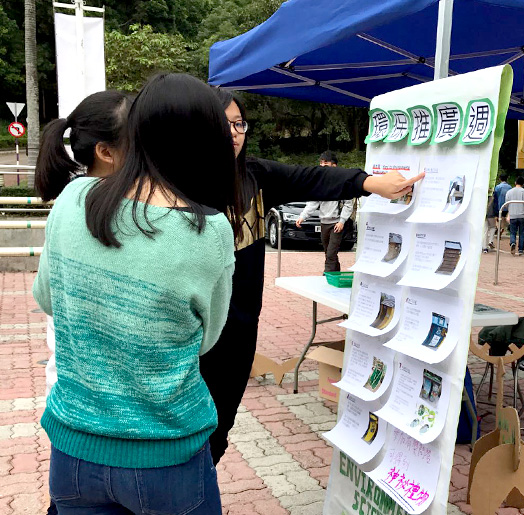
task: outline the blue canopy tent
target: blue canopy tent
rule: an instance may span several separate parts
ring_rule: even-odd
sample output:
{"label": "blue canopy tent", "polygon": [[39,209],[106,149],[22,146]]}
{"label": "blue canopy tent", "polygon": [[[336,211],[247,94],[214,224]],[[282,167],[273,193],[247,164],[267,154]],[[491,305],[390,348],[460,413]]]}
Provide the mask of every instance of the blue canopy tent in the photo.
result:
{"label": "blue canopy tent", "polygon": [[508,117],[524,119],[524,0],[325,0],[288,0],[265,22],[243,35],[213,45],[210,51],[209,81],[211,85],[294,99],[367,107],[373,96],[439,78],[502,64],[511,64],[514,71],[513,92]]}

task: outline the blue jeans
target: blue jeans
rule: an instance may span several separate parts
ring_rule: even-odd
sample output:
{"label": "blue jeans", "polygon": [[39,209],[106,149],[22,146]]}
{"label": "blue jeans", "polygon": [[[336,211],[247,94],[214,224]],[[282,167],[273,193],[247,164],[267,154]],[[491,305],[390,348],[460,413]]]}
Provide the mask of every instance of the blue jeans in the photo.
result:
{"label": "blue jeans", "polygon": [[208,441],[203,448],[190,460],[184,464],[159,468],[137,469],[121,468],[99,465],[69,456],[52,447],[49,478],[50,494],[58,509],[58,515],[125,515],[138,514],[161,515],[221,515],[222,511],[215,467],[212,462]]}
{"label": "blue jeans", "polygon": [[510,245],[516,244],[517,231],[518,232],[519,240],[518,249],[519,253],[524,252],[524,218],[518,218],[516,219],[510,219]]}

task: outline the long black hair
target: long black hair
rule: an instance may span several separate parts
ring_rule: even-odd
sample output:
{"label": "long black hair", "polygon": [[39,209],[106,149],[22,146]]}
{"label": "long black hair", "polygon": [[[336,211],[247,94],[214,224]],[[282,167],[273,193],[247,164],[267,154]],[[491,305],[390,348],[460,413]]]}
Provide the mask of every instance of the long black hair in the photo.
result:
{"label": "long black hair", "polygon": [[[131,102],[130,98],[126,94],[113,90],[109,90],[92,94],[85,98],[71,113],[67,119],[57,119],[47,124],[42,135],[41,147],[37,160],[35,174],[35,189],[44,201],[48,201],[56,198],[70,181],[73,175],[84,166],[89,170],[94,164],[96,144],[100,142],[105,143],[112,147],[117,148],[121,146],[122,136]],[[64,134],[67,128],[71,128],[70,139],[74,160],[70,156],[64,147]]]}
{"label": "long black hair", "polygon": [[[251,209],[252,201],[257,195],[256,186],[256,182],[253,176],[248,171],[246,167],[246,154],[248,137],[246,132],[243,146],[237,158],[237,167],[241,184],[241,203],[242,213],[245,214]],[[247,115],[245,107],[243,103],[238,97],[227,90],[220,88],[213,88],[214,93],[216,94],[225,111],[233,101],[237,105],[243,120],[246,120]]]}
{"label": "long black hair", "polygon": [[[91,234],[106,246],[120,247],[113,224],[117,211],[122,200],[132,192],[133,198],[132,214],[135,224],[143,234],[152,237],[157,230],[147,219],[147,204],[158,189],[168,197],[173,195],[189,205],[188,221],[199,233],[205,226],[204,205],[229,215],[236,238],[240,236],[238,180],[231,134],[222,107],[210,88],[199,80],[187,74],[160,74],[148,81],[136,98],[128,115],[126,156],[122,168],[115,174],[102,178],[88,193],[86,199],[86,222]],[[144,192],[149,194],[143,208],[147,227],[140,224],[137,214],[138,206]],[[190,162],[186,156],[191,156]]]}

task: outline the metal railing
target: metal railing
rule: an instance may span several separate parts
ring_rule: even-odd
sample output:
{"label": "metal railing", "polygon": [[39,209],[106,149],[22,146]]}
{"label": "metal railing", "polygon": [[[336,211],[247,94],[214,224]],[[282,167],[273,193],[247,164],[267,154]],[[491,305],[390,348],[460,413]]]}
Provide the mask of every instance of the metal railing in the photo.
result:
{"label": "metal railing", "polygon": [[48,202],[44,202],[41,198],[37,197],[18,197],[0,196],[0,204],[21,205],[43,205],[52,204],[54,201]]}
{"label": "metal railing", "polygon": [[29,257],[40,256],[44,247],[0,247],[0,257]]}
{"label": "metal railing", "polygon": [[[0,247],[0,257],[27,257],[40,256],[42,252],[42,247]],[[0,221],[0,229],[45,229],[46,221]],[[40,198],[34,197],[0,197],[0,204],[14,205],[27,204],[45,204]],[[14,211],[50,211],[50,209],[31,209],[14,209]],[[0,208],[0,212],[11,211],[9,208]]]}
{"label": "metal railing", "polygon": [[282,221],[280,213],[275,208],[271,208],[270,211],[274,215],[277,220],[277,253],[278,251],[277,258],[277,278],[281,276],[281,270],[282,242],[281,233],[282,235]]}
{"label": "metal railing", "polygon": [[[55,201],[45,202],[39,197],[0,197],[0,205],[42,205],[46,206],[47,205],[51,206]],[[0,212],[26,212],[43,213],[50,212],[51,207],[49,208],[40,208],[36,209],[28,208],[0,208]]]}
{"label": "metal railing", "polygon": [[[0,175],[34,175],[35,166],[29,165],[4,165],[0,165],[0,170],[8,170],[0,172]],[[9,171],[11,170],[17,170],[15,171]]]}
{"label": "metal railing", "polygon": [[46,225],[47,221],[0,221],[0,229],[44,229]]}
{"label": "metal railing", "polygon": [[[42,252],[42,247],[33,247],[0,247],[0,257],[27,257],[40,256]],[[21,206],[26,206],[31,205],[38,206],[47,205],[52,206],[53,202],[45,203],[40,197],[8,197],[0,196],[0,205]],[[5,221],[0,221],[0,229],[45,229],[46,221],[14,221],[9,220]],[[0,175],[34,175],[35,166],[26,165],[0,165]],[[0,208],[0,212],[19,213],[21,212],[44,213],[50,212],[51,208],[16,208]]]}
{"label": "metal railing", "polygon": [[495,266],[495,276],[494,285],[498,285],[498,274],[500,254],[500,247],[501,229],[501,225],[502,213],[504,210],[504,208],[510,204],[524,204],[524,201],[518,200],[511,200],[513,201],[508,201],[504,203],[501,207],[499,211],[499,216],[497,222],[497,244]]}

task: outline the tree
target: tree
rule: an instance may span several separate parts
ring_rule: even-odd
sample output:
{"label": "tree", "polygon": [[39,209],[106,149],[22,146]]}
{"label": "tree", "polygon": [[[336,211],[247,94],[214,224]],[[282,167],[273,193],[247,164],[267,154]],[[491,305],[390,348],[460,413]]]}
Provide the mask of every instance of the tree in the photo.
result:
{"label": "tree", "polygon": [[[1,0],[0,5],[5,15],[0,14],[0,33],[7,31],[5,39],[0,35],[0,48],[6,48],[5,59],[7,67],[11,69],[18,79],[15,83],[5,81],[0,71],[0,99],[25,101],[25,60],[23,30],[25,22],[25,9],[21,8],[22,0]],[[52,2],[48,0],[35,0],[36,18],[37,63],[40,99],[39,106],[41,115],[46,119],[52,118],[57,116],[54,27]],[[5,106],[0,105],[0,116],[10,116],[9,112]],[[0,70],[5,69],[0,63]]]}
{"label": "tree", "polygon": [[[24,0],[25,10],[25,48],[26,82],[27,117],[28,131],[28,165],[35,165],[37,159],[39,147],[39,101],[38,84],[37,61],[36,28],[36,9],[35,0]],[[28,182],[29,187],[34,187],[34,176],[30,174]]]}
{"label": "tree", "polygon": [[109,30],[118,30],[128,34],[131,24],[152,25],[154,31],[174,34],[179,33],[186,39],[192,40],[197,36],[200,24],[211,11],[216,0],[131,0],[124,2],[120,0],[93,0],[92,5],[105,6],[107,26]]}
{"label": "tree", "polygon": [[137,24],[130,26],[131,33],[127,35],[115,30],[106,33],[106,72],[108,87],[130,92],[135,92],[139,90],[150,76],[156,72],[162,71],[177,72],[187,72],[189,63],[188,49],[192,46],[179,34],[155,33],[150,25],[141,26]]}
{"label": "tree", "polygon": [[193,73],[203,80],[207,80],[209,52],[210,47],[216,42],[232,38],[248,31],[269,18],[282,4],[283,0],[227,0],[216,2],[214,7],[200,25],[197,40],[199,45],[197,50],[193,54],[193,61],[192,65]]}
{"label": "tree", "polygon": [[0,5],[0,98],[5,98],[9,100],[23,99],[23,91],[24,87],[23,72],[24,61],[23,42],[18,35],[20,34],[18,25],[15,20],[9,18],[3,6]]}

